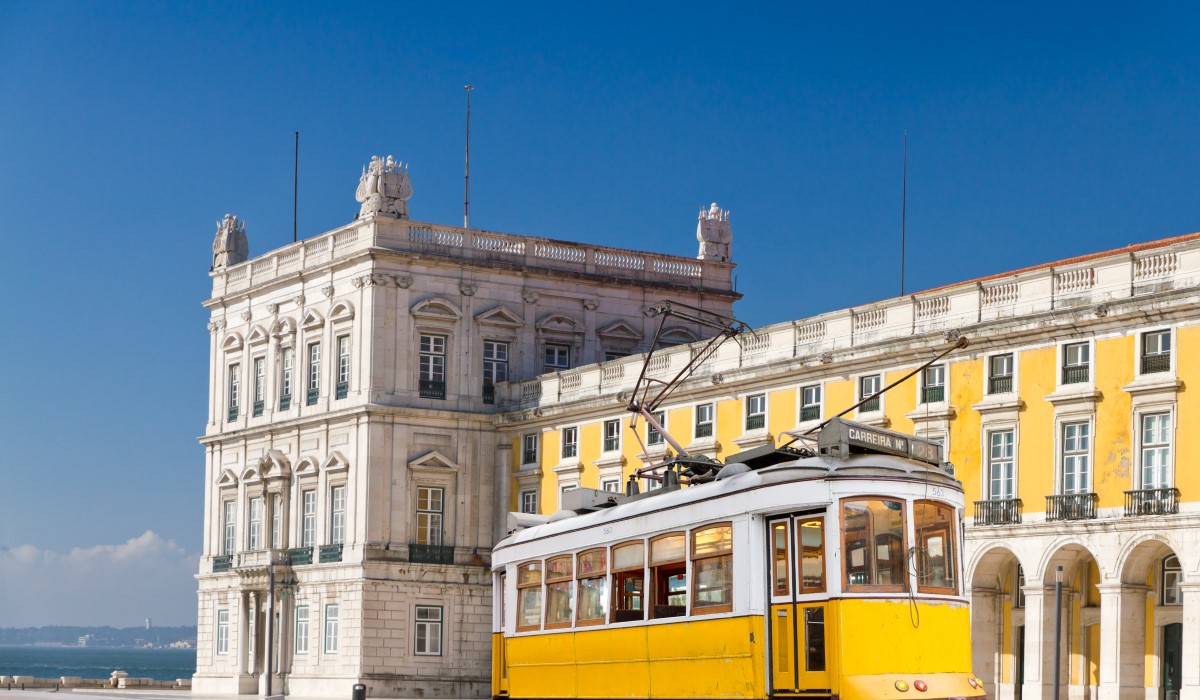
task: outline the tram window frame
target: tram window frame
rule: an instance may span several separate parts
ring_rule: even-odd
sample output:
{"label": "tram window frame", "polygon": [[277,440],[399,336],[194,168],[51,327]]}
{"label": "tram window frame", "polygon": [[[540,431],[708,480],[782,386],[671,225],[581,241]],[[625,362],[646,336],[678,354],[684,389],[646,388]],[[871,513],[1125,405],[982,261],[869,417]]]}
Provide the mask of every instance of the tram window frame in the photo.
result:
{"label": "tram window frame", "polygon": [[[691,615],[702,615],[732,612],[733,594],[733,527],[731,521],[708,524],[692,529],[689,536],[691,555],[691,592]],[[710,605],[702,605],[700,592],[701,577],[700,572],[708,563],[719,559],[725,561],[726,578],[724,588],[724,602]],[[721,547],[721,542],[728,542],[724,548],[699,553],[699,537],[704,533],[719,529],[728,529],[728,537],[718,541],[717,547]]]}
{"label": "tram window frame", "polygon": [[[567,628],[571,626],[573,617],[574,555],[566,554],[547,558],[544,566],[545,591],[545,608],[543,620],[543,628],[548,630]],[[566,604],[565,609],[558,609],[552,622],[552,606],[563,593],[566,597]],[[554,570],[565,562],[565,569]]]}
{"label": "tram window frame", "polygon": [[[796,554],[798,563],[797,570],[797,589],[799,595],[824,593],[827,589],[825,526],[825,517],[821,515],[796,519]],[[820,574],[820,586],[808,586],[805,581],[804,564],[806,553],[810,548],[803,541],[803,535],[805,528],[818,530],[819,536],[819,543],[816,548],[816,557]],[[819,523],[815,529],[807,523]]]}
{"label": "tram window frame", "polygon": [[[787,597],[791,595],[792,585],[792,568],[790,564],[791,560],[792,541],[787,519],[775,521],[771,524],[772,589],[772,596],[777,597]],[[780,529],[783,533],[782,541],[777,535]]]}
{"label": "tram window frame", "polygon": [[[517,632],[541,630],[542,610],[542,560],[521,563],[517,568],[517,596],[516,623],[515,628]],[[527,608],[536,611],[537,617],[537,622],[533,624],[522,624],[522,614]],[[532,594],[533,605],[528,607],[524,603],[527,594]]]}
{"label": "tram window frame", "polygon": [[[605,624],[608,612],[607,589],[608,549],[602,547],[583,551],[576,555],[575,569],[576,573],[575,622],[576,626],[587,626]],[[584,618],[585,608],[585,600],[590,600],[594,596],[599,596],[599,616]],[[599,568],[594,568],[594,560],[599,556]],[[591,587],[586,587],[588,581],[592,582]],[[585,589],[589,595],[585,597]]]}
{"label": "tram window frame", "polygon": [[[932,567],[932,560],[927,551],[924,556],[918,552],[916,558],[917,589],[918,593],[928,593],[954,595],[958,594],[957,559],[958,553],[956,544],[957,522],[955,508],[948,504],[931,500],[918,500],[913,502],[913,510],[914,532],[920,549],[926,549],[926,537],[922,534],[923,530],[936,530],[944,535],[945,539],[943,558],[943,581],[948,581],[951,586],[926,585],[922,583],[926,577],[925,569],[927,561]],[[922,526],[925,507],[933,507],[935,524],[930,526]],[[948,517],[943,526],[936,524],[937,511],[945,511]]]}
{"label": "tram window frame", "polygon": [[[613,584],[611,612],[610,617],[612,623],[639,622],[646,620],[646,562],[647,548],[644,540],[635,540],[614,545],[610,554]],[[618,565],[618,550],[628,550],[638,548],[638,564]],[[628,592],[624,591],[626,582],[631,580],[635,581],[634,588]],[[625,603],[637,599],[638,608],[624,607]]]}
{"label": "tram window frame", "polygon": [[[905,499],[892,496],[869,494],[861,494],[842,498],[839,503],[839,518],[842,553],[845,563],[842,573],[844,589],[848,592],[904,592],[909,590],[909,579],[906,565],[908,512],[908,503]],[[846,508],[848,503],[862,503],[871,501],[901,503],[899,511],[901,520],[899,529],[900,533],[899,547],[893,547],[895,541],[889,540],[883,544],[889,548],[889,560],[897,561],[892,566],[893,572],[899,570],[901,583],[854,583],[851,579],[851,568],[853,564],[851,541],[852,532],[847,528]],[[870,562],[878,562],[879,534],[871,532],[871,549],[864,548],[864,566],[875,571],[873,579],[878,578],[878,566],[867,566],[866,554],[870,552]]]}
{"label": "tram window frame", "polygon": [[[659,619],[686,616],[688,612],[689,587],[687,566],[688,536],[687,531],[677,531],[659,535],[649,540],[647,559],[650,572],[649,580],[650,586],[650,603],[647,607],[650,613],[650,619]],[[673,538],[680,538],[679,556],[655,559],[655,544]],[[673,578],[682,577],[681,590],[673,592],[670,586]],[[683,605],[673,605],[664,601],[681,594],[684,598]]]}

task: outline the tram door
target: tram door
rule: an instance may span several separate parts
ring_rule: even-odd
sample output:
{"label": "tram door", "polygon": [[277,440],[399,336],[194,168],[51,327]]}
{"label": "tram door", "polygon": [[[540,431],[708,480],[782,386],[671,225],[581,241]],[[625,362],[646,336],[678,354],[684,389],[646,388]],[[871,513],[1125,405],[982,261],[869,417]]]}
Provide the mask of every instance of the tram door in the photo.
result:
{"label": "tram door", "polygon": [[768,535],[771,548],[770,566],[771,600],[769,619],[773,689],[776,695],[820,693],[829,693],[831,688],[825,619],[827,606],[825,576],[824,517],[820,515],[799,515],[768,521]]}

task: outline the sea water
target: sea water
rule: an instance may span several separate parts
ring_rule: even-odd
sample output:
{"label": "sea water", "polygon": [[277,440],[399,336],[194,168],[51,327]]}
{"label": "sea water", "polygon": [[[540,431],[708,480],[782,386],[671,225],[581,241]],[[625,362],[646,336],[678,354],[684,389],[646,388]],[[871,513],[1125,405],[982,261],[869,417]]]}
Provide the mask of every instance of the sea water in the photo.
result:
{"label": "sea water", "polygon": [[56,678],[64,676],[98,679],[108,679],[114,670],[125,671],[130,677],[160,680],[190,679],[196,669],[196,653],[194,649],[155,649],[104,647],[10,646],[0,645],[0,675],[25,675],[41,678]]}

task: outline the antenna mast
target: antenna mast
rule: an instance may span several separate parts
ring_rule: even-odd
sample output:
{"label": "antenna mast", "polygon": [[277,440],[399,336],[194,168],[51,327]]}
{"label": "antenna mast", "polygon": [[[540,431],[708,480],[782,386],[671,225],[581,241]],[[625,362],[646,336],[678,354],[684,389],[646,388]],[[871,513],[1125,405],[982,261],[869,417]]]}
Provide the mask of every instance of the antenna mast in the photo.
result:
{"label": "antenna mast", "polygon": [[295,131],[295,144],[294,167],[294,189],[293,193],[294,197],[293,208],[293,240],[294,244],[298,240],[297,235],[297,219],[298,197],[298,167],[299,145],[299,131]]}
{"label": "antenna mast", "polygon": [[471,92],[475,88],[469,84],[463,87],[467,96],[466,119],[465,154],[464,198],[464,221],[463,228],[469,228],[469,147],[470,125],[470,113],[471,109],[470,104]]}
{"label": "antenna mast", "polygon": [[905,291],[905,235],[906,213],[906,191],[907,157],[907,133],[905,129],[904,136],[902,189],[902,216],[901,239],[900,278],[900,295],[903,296]]}

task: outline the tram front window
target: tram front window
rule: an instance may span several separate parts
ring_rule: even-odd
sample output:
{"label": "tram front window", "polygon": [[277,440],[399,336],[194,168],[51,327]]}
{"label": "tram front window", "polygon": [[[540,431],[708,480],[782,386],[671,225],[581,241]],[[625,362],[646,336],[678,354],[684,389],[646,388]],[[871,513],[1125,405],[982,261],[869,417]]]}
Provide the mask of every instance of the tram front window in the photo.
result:
{"label": "tram front window", "polygon": [[954,578],[955,565],[954,528],[955,517],[954,509],[947,505],[930,501],[919,501],[914,504],[914,514],[919,549],[916,558],[919,591],[926,592],[955,594],[957,589]]}
{"label": "tram front window", "polygon": [[849,590],[907,590],[904,550],[904,538],[905,528],[904,501],[884,498],[852,498],[843,500],[842,511],[846,582]]}

